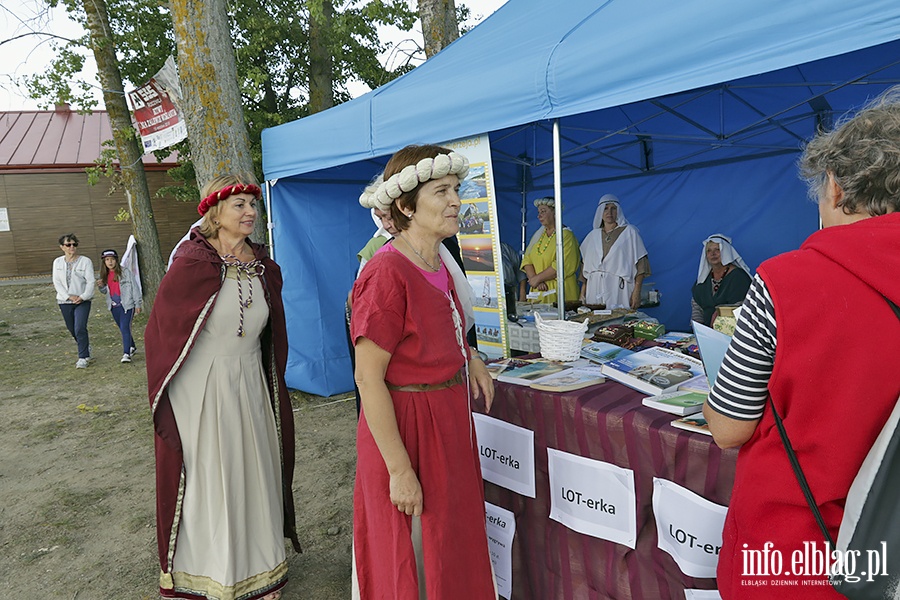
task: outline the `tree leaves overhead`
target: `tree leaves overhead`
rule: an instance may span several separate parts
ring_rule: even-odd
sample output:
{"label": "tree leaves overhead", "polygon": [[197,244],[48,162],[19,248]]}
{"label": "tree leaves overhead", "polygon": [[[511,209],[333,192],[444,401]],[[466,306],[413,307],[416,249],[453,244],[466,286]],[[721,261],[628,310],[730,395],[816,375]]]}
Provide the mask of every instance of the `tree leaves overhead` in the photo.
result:
{"label": "tree leaves overhead", "polygon": [[[228,6],[245,116],[249,129],[254,161],[258,166],[261,160],[260,138],[262,129],[294,120],[307,115],[309,48],[308,30],[311,10],[321,10],[321,0],[230,0]],[[333,56],[334,102],[339,103],[351,99],[346,83],[356,78],[374,89],[412,68],[407,64],[389,73],[377,59],[387,48],[379,39],[378,25],[390,25],[409,32],[418,17],[405,0],[346,0],[335,4],[329,45]],[[158,0],[107,0],[112,32],[123,78],[133,87],[146,82],[159,70],[169,55],[176,55],[169,2]],[[87,85],[77,86],[88,40],[83,38],[57,50],[57,58],[47,72],[28,81],[26,85],[32,97],[46,100],[50,105],[60,99],[84,108],[92,108],[86,93]],[[64,5],[72,19],[83,24],[84,16],[78,2],[71,0],[51,0],[51,6]]]}

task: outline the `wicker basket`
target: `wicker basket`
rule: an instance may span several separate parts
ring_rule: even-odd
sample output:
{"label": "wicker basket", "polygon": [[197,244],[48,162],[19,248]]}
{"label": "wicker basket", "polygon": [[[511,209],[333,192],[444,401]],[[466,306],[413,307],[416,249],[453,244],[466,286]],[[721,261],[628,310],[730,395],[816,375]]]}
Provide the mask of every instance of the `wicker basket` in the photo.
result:
{"label": "wicker basket", "polygon": [[578,322],[559,320],[543,320],[539,313],[535,313],[536,326],[539,335],[541,354],[544,359],[567,362],[575,360],[579,358],[584,336],[588,326],[586,322]]}

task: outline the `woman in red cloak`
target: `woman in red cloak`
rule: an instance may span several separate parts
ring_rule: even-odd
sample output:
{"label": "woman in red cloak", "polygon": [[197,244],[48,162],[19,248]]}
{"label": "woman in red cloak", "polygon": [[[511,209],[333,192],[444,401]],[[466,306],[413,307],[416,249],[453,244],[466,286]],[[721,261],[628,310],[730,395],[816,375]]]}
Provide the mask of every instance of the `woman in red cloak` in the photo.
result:
{"label": "woman in red cloak", "polygon": [[294,463],[293,415],[284,379],[287,345],[280,269],[266,254],[264,247],[249,241],[256,218],[260,188],[246,177],[222,176],[206,184],[198,211],[204,218],[177,250],[173,263],[161,283],[145,333],[148,386],[154,422],[157,475],[157,532],[160,567],[160,593],[164,598],[278,600],[287,578],[284,538],[290,538],[298,552],[291,487]]}

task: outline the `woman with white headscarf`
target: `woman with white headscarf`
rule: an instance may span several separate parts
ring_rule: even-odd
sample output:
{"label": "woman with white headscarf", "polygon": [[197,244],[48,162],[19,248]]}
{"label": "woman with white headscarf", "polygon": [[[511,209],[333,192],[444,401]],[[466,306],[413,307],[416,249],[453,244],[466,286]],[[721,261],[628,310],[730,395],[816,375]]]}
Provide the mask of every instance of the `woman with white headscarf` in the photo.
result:
{"label": "woman with white headscarf", "polygon": [[722,234],[714,234],[703,240],[703,250],[700,259],[697,281],[692,288],[692,320],[710,326],[717,306],[728,305],[738,305],[742,303],[750,287],[752,275],[748,266],[730,243],[732,239]]}
{"label": "woman with white headscarf", "polygon": [[637,309],[640,304],[641,283],[651,272],[647,251],[636,227],[628,223],[617,198],[611,194],[606,194],[600,199],[593,223],[593,229],[586,237],[582,244],[583,268],[582,280],[586,282],[582,289],[582,301],[587,304],[602,304],[609,308],[626,308]]}

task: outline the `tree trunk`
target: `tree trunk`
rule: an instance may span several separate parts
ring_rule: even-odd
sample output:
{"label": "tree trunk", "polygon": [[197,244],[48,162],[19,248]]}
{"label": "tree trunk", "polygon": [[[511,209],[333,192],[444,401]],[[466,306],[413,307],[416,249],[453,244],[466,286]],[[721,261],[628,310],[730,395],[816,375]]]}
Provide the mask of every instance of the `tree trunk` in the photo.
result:
{"label": "tree trunk", "polygon": [[110,121],[121,170],[124,188],[128,197],[134,235],[137,242],[138,256],[146,307],[151,307],[165,270],[160,248],[158,233],[153,214],[149,190],[142,161],[143,152],[132,124],[113,42],[109,36],[110,26],[105,0],[82,0],[94,56],[96,61],[106,109]]}
{"label": "tree trunk", "polygon": [[[171,11],[178,57],[178,69],[182,92],[182,103],[194,167],[199,188],[218,175],[241,173],[253,173],[248,131],[244,120],[230,25],[224,0],[170,0]],[[253,237],[259,243],[267,243],[264,207],[261,203]]]}
{"label": "tree trunk", "polygon": [[459,33],[456,15],[456,9],[454,0],[418,0],[418,11],[422,26],[425,48],[426,58],[430,58],[459,37]]}
{"label": "tree trunk", "polygon": [[311,114],[330,108],[334,105],[333,94],[333,54],[329,45],[329,41],[332,37],[331,33],[333,13],[333,0],[309,0],[309,8],[311,17],[309,27],[309,98],[308,109]]}

